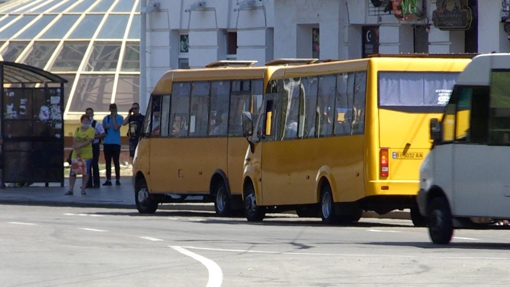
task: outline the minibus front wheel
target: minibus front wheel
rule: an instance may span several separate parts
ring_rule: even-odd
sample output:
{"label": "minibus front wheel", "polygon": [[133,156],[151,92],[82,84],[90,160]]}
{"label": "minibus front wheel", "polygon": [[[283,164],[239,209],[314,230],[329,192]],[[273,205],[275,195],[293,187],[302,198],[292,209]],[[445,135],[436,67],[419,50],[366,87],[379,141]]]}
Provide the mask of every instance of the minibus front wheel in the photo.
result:
{"label": "minibus front wheel", "polygon": [[246,185],[245,190],[244,206],[245,210],[245,215],[248,221],[253,222],[261,222],[265,216],[265,210],[257,205],[256,202],[256,198],[254,189],[253,185],[250,183]]}
{"label": "minibus front wheel", "polygon": [[135,202],[138,210],[140,214],[154,214],[157,209],[158,205],[158,201],[154,200],[150,194],[147,187],[146,181],[142,178],[143,179],[137,179],[135,187]]}
{"label": "minibus front wheel", "polygon": [[428,214],[429,218],[428,223],[429,235],[434,244],[448,244],[453,236],[453,222],[451,212],[448,201],[444,196],[432,198],[428,204],[429,208]]}

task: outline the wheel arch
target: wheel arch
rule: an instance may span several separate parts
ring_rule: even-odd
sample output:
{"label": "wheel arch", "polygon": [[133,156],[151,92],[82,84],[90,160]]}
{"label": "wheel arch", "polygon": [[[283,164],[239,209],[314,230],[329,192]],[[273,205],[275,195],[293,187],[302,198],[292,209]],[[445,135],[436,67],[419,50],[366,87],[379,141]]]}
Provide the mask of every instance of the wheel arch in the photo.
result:
{"label": "wheel arch", "polygon": [[333,189],[334,181],[332,176],[332,172],[329,166],[322,166],[318,171],[316,177],[316,201],[320,203],[320,200],[322,189],[326,183],[330,188],[332,193],[333,199],[334,202],[335,200],[335,192]]}
{"label": "wheel arch", "polygon": [[210,195],[215,196],[215,187],[219,182],[223,181],[224,184],[228,194],[231,195],[230,186],[228,178],[226,174],[223,170],[219,169],[215,170],[211,178],[210,182],[209,191]]}
{"label": "wheel arch", "polygon": [[444,197],[450,206],[450,200],[447,195],[443,190],[441,187],[434,185],[429,189],[425,203],[425,209],[428,216],[429,204],[434,198],[440,197]]}
{"label": "wheel arch", "polygon": [[147,179],[145,175],[140,171],[139,171],[133,176],[134,178],[133,187],[136,188],[136,185],[139,180],[145,180],[146,185],[149,192],[151,191],[150,183]]}

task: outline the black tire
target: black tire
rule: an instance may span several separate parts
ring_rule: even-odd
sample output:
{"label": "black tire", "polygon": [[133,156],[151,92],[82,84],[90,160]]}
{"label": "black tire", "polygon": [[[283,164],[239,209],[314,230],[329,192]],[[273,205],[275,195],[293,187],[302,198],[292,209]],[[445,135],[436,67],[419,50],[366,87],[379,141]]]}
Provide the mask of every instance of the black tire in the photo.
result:
{"label": "black tire", "polygon": [[245,215],[248,221],[253,222],[260,222],[264,219],[265,215],[265,210],[262,208],[256,205],[256,195],[255,197],[254,187],[250,184],[246,186],[245,190],[244,207]]}
{"label": "black tire", "polygon": [[433,243],[438,244],[447,244],[450,242],[453,235],[453,224],[451,212],[448,201],[445,197],[437,197],[429,201],[428,224],[429,235]]}
{"label": "black tire", "polygon": [[149,193],[145,179],[140,179],[136,181],[135,190],[135,200],[136,206],[140,214],[151,214],[155,213],[158,207],[159,202]]}
{"label": "black tire", "polygon": [[227,216],[231,215],[231,206],[230,201],[231,203],[230,195],[227,190],[225,183],[221,181],[216,184],[214,193],[215,195],[215,200],[214,202],[216,214],[219,216]]}
{"label": "black tire", "polygon": [[339,219],[335,212],[334,205],[334,203],[332,193],[330,186],[326,184],[322,187],[321,192],[320,208],[320,212],[323,223],[328,224],[335,224],[339,222]]}
{"label": "black tire", "polygon": [[410,209],[410,215],[412,222],[415,227],[425,227],[427,226],[428,218],[422,215],[421,214],[417,205],[413,205]]}

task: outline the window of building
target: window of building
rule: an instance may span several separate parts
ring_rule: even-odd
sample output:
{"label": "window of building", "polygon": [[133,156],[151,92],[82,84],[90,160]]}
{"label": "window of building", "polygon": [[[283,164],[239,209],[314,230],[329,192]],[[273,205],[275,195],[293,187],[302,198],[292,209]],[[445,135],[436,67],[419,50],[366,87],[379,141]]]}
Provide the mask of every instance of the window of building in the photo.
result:
{"label": "window of building", "polygon": [[182,53],[188,53],[189,51],[189,35],[187,34],[182,34],[181,36],[180,34],[180,39],[179,43],[180,45],[179,52]]}
{"label": "window of building", "polygon": [[312,58],[320,58],[320,32],[319,28],[312,28]]}
{"label": "window of building", "polygon": [[236,55],[237,53],[237,32],[227,32],[227,55]]}

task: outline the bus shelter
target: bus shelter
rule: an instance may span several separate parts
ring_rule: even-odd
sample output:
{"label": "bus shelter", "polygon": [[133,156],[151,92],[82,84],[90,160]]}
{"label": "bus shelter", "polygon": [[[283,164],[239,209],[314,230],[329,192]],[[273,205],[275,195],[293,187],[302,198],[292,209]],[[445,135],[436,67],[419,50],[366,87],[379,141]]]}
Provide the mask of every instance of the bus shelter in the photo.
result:
{"label": "bus shelter", "polygon": [[0,126],[1,144],[0,162],[2,181],[6,183],[14,183],[23,184],[39,182],[43,182],[47,185],[51,182],[60,182],[63,187],[64,181],[64,129],[63,113],[64,109],[64,84],[68,81],[51,73],[38,68],[19,63],[1,61],[0,66],[0,78],[2,82],[1,92],[2,96],[0,106],[2,117]]}

